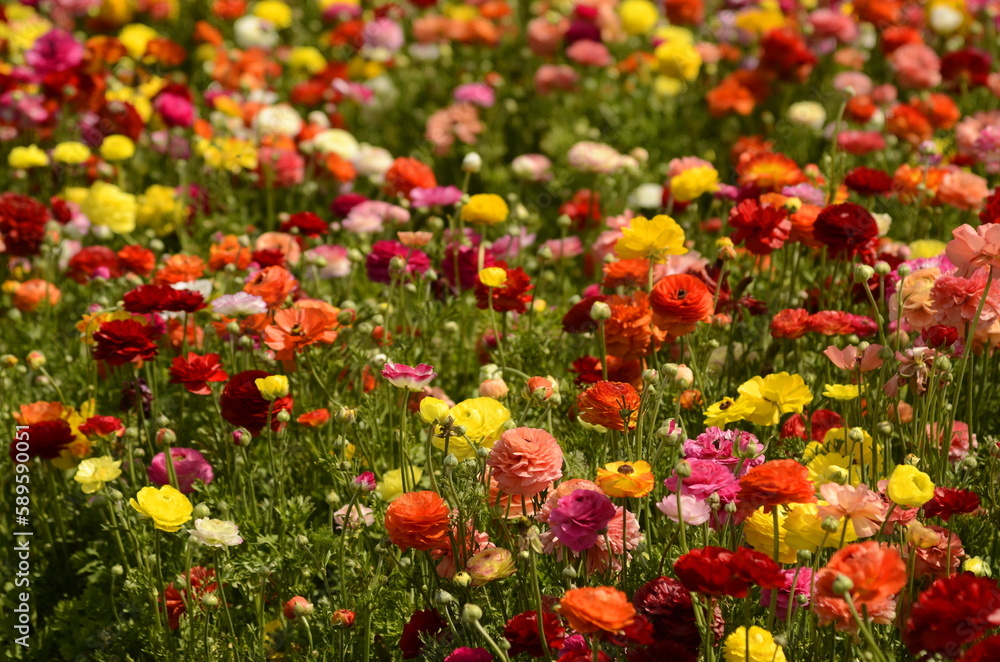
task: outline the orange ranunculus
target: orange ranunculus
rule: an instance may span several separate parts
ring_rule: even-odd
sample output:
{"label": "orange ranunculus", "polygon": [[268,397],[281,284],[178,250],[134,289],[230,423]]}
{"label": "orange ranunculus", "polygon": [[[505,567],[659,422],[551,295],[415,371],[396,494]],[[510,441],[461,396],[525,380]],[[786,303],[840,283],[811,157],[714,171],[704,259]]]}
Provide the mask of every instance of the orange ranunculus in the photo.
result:
{"label": "orange ranunculus", "polygon": [[331,153],[325,157],[324,165],[337,180],[341,182],[348,182],[354,180],[357,176],[357,172],[354,166],[351,162],[336,154]]}
{"label": "orange ranunculus", "polygon": [[621,431],[625,430],[626,420],[630,431],[636,427],[640,402],[640,396],[634,387],[630,384],[619,382],[599,381],[578,396],[580,419],[592,425],[599,425],[606,428]]}
{"label": "orange ranunculus", "polygon": [[767,513],[775,506],[796,503],[812,503],[816,501],[814,483],[809,479],[809,469],[793,459],[768,461],[751,469],[740,481],[739,502],[751,512],[763,507]]}
{"label": "orange ranunculus", "polygon": [[558,609],[559,613],[566,618],[570,626],[579,633],[586,634],[602,632],[619,633],[634,623],[636,611],[624,592],[612,587],[586,587],[568,590],[560,602]]}
{"label": "orange ranunculus", "polygon": [[654,484],[654,476],[648,463],[644,461],[636,462],[613,462],[597,470],[596,484],[600,487],[605,494],[611,497],[640,497],[648,495],[652,491]]}
{"label": "orange ranunculus", "polygon": [[241,245],[237,236],[230,234],[223,237],[221,241],[210,246],[209,268],[214,271],[220,270],[229,264],[234,264],[238,270],[245,270],[252,260],[252,252],[249,247]]}
{"label": "orange ranunculus", "polygon": [[885,123],[886,132],[908,142],[912,145],[917,145],[931,138],[933,134],[933,128],[928,118],[923,115],[920,110],[912,106],[900,104],[889,110]]}
{"label": "orange ranunculus", "polygon": [[224,42],[224,38],[219,30],[206,21],[197,21],[195,25],[194,36],[194,42],[198,44],[210,44],[216,46],[221,46]]}
{"label": "orange ranunculus", "polygon": [[263,330],[264,341],[267,346],[276,352],[275,359],[289,362],[294,361],[295,353],[305,347],[317,343],[330,344],[337,338],[336,328],[337,322],[336,318],[317,308],[308,308],[292,308],[275,312],[272,323]]}
{"label": "orange ranunculus", "polygon": [[167,259],[163,267],[158,270],[153,278],[153,284],[160,285],[169,285],[198,279],[204,274],[205,264],[201,257],[182,254],[176,254]]}
{"label": "orange ranunculus", "polygon": [[631,258],[603,264],[604,277],[602,283],[603,288],[612,290],[620,286],[629,289],[644,288],[648,280],[649,268],[649,260],[642,258]]}
{"label": "orange ranunculus", "polygon": [[329,410],[325,408],[314,410],[302,414],[296,418],[296,422],[301,425],[308,427],[315,428],[323,426],[330,420],[331,416]]}
{"label": "orange ranunculus", "polygon": [[175,351],[180,352],[186,343],[187,347],[201,349],[204,344],[204,332],[192,317],[189,321],[186,328],[186,338],[183,337],[184,329],[181,319],[172,319],[167,322],[167,338],[171,346]]}
{"label": "orange ranunculus", "polygon": [[626,361],[636,360],[648,356],[659,347],[666,334],[656,326],[651,329],[652,314],[646,292],[639,290],[631,296],[610,296],[606,301],[612,312],[612,317],[605,322],[606,353]]}
{"label": "orange ranunculus", "polygon": [[701,279],[687,274],[676,274],[667,276],[656,283],[650,297],[654,324],[666,333],[666,340],[671,341],[694,331],[698,322],[708,321],[713,313],[713,294]]}
{"label": "orange ranunculus", "polygon": [[146,51],[146,55],[152,57],[161,65],[167,67],[176,67],[183,63],[187,56],[186,50],[179,44],[169,39],[160,37],[152,39],[147,45]]}
{"label": "orange ranunculus", "polygon": [[765,153],[754,156],[737,164],[738,183],[743,186],[752,184],[763,190],[774,191],[779,191],[786,186],[791,186],[805,182],[807,178],[795,161],[783,154]]}
{"label": "orange ranunculus", "polygon": [[822,247],[822,243],[815,239],[813,233],[813,226],[819,213],[822,211],[823,207],[809,204],[803,204],[797,211],[789,216],[792,223],[792,227],[789,233],[788,241],[801,243],[811,248],[818,248]]}
{"label": "orange ranunculus", "polygon": [[714,117],[721,117],[729,113],[735,113],[746,117],[755,109],[756,100],[751,90],[745,87],[735,76],[731,75],[724,78],[719,85],[706,93],[706,101],[709,107],[710,114]]}
{"label": "orange ranunculus", "polygon": [[291,273],[281,266],[271,266],[256,272],[243,288],[245,292],[259,296],[266,302],[269,308],[278,308],[297,287],[298,283]]}
{"label": "orange ranunculus", "polygon": [[57,305],[61,297],[61,291],[53,284],[43,279],[36,278],[20,283],[13,293],[13,304],[19,311],[30,312],[35,311],[41,304],[46,302],[51,306]]}
{"label": "orange ranunculus", "polygon": [[826,566],[817,572],[816,589],[812,607],[819,619],[821,625],[834,623],[839,630],[857,632],[857,625],[845,600],[845,595],[835,592],[833,588],[839,577],[845,576],[853,585],[848,593],[856,611],[876,623],[887,624],[895,618],[895,596],[907,583],[906,565],[897,550],[873,541],[849,544],[834,554]]}
{"label": "orange ranunculus", "polygon": [[127,51],[121,41],[111,36],[100,35],[88,38],[85,44],[87,71],[93,73],[99,71],[105,67],[116,63],[126,55]]}
{"label": "orange ranunculus", "polygon": [[64,406],[58,402],[52,402],[38,401],[33,403],[20,405],[18,411],[12,413],[14,420],[20,425],[31,425],[40,422],[58,420],[64,417],[65,410]]}
{"label": "orange ranunculus", "polygon": [[445,547],[449,544],[450,518],[450,509],[442,497],[433,491],[405,492],[389,505],[385,517],[385,528],[390,541],[403,550],[412,548],[424,551],[429,551]]}

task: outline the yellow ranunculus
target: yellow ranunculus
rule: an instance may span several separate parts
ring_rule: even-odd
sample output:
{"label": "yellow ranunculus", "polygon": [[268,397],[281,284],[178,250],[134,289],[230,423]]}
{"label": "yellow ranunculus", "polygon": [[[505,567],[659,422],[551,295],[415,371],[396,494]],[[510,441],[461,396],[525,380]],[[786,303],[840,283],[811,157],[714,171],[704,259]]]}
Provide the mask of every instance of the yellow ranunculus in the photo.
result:
{"label": "yellow ranunculus", "polygon": [[475,224],[495,225],[506,220],[509,213],[509,206],[501,196],[494,194],[478,194],[472,196],[467,203],[461,207],[461,216],[464,221]]}
{"label": "yellow ranunculus", "polygon": [[860,394],[862,389],[858,385],[850,384],[824,384],[823,396],[833,400],[848,401],[856,399]]}
{"label": "yellow ranunculus", "polygon": [[684,245],[685,235],[683,230],[674,219],[666,215],[657,215],[652,220],[641,217],[632,218],[629,226],[622,229],[622,235],[616,243],[615,250],[618,256],[623,259],[640,258],[647,258],[657,262],[664,262],[667,255],[683,255],[689,251]]}
{"label": "yellow ranunculus", "polygon": [[786,662],[786,658],[782,647],[776,643],[772,634],[763,628],[756,626],[751,626],[748,633],[745,626],[740,626],[724,640],[723,649],[724,662]]}
{"label": "yellow ranunculus", "polygon": [[73,480],[81,484],[83,493],[92,494],[97,492],[104,487],[106,483],[116,479],[121,475],[121,461],[116,461],[109,456],[84,459],[78,466]]}
{"label": "yellow ranunculus", "polygon": [[914,508],[922,506],[934,497],[935,486],[929,475],[910,465],[898,465],[891,474],[888,484],[887,494],[893,502],[906,508]]}
{"label": "yellow ranunculus", "polygon": [[498,267],[489,267],[479,271],[479,280],[484,285],[492,288],[501,287],[506,283],[507,279],[506,269]]}
{"label": "yellow ranunculus", "polygon": [[754,411],[745,419],[755,424],[767,426],[779,424],[782,413],[801,412],[804,406],[811,403],[813,396],[799,374],[792,375],[786,372],[782,372],[762,377],[755,377],[741,385],[738,390],[742,397],[747,399],[748,403],[753,406]]}
{"label": "yellow ranunculus", "polygon": [[24,147],[16,147],[12,149],[8,156],[8,165],[13,168],[22,169],[29,169],[39,167],[43,167],[49,165],[49,158],[44,151],[35,145]]}
{"label": "yellow ranunculus", "polygon": [[680,41],[668,41],[655,48],[654,55],[657,61],[660,73],[671,78],[691,82],[698,76],[702,63],[701,55],[691,44]]}
{"label": "yellow ranunculus", "polygon": [[[479,397],[462,401],[450,409],[446,414],[454,419],[454,425],[464,428],[464,436],[451,435],[448,441],[447,450],[461,460],[474,457],[478,447],[491,448],[505,429],[505,425],[510,419],[510,411],[497,400],[487,397]],[[440,429],[433,439],[434,447],[445,450],[445,439],[439,435]]]}
{"label": "yellow ranunculus", "polygon": [[101,156],[107,161],[111,162],[127,160],[135,154],[136,147],[134,142],[126,136],[122,135],[110,135],[105,138],[100,147]]}
{"label": "yellow ranunculus", "polygon": [[309,46],[292,48],[288,57],[288,64],[290,68],[299,71],[303,71],[309,74],[316,74],[323,70],[326,66],[326,60],[317,48]]}
{"label": "yellow ranunculus", "polygon": [[[763,508],[760,508],[744,521],[744,535],[749,546],[757,551],[773,558],[774,548],[774,529],[773,514],[765,513]],[[797,556],[797,550],[789,546],[786,537],[786,531],[783,526],[788,516],[788,510],[778,506],[779,516],[779,555],[778,560],[782,563],[795,563]]]}
{"label": "yellow ranunculus", "polygon": [[263,0],[254,6],[252,12],[255,16],[268,21],[280,29],[285,29],[291,26],[293,21],[292,9],[285,3],[278,0]]}
{"label": "yellow ranunculus", "polygon": [[119,34],[118,38],[128,53],[131,58],[138,60],[144,56],[149,42],[159,36],[156,30],[144,24],[134,23],[123,27]]}
{"label": "yellow ranunculus", "polygon": [[127,193],[114,184],[98,181],[91,186],[87,195],[80,205],[82,211],[93,224],[106,226],[117,234],[125,234],[130,233],[135,229],[137,209],[137,203],[136,196]]}
{"label": "yellow ranunculus", "polygon": [[52,160],[61,163],[72,165],[78,165],[87,161],[91,154],[90,149],[82,143],[75,141],[68,141],[57,144],[52,151]]}
{"label": "yellow ranunculus", "polygon": [[624,0],[619,7],[619,12],[622,28],[629,35],[643,35],[649,33],[657,23],[659,15],[656,5],[648,0]]}
{"label": "yellow ranunculus", "polygon": [[158,488],[152,487],[141,488],[134,499],[130,499],[130,505],[141,515],[153,520],[155,528],[169,532],[177,531],[185,523],[191,519],[193,507],[188,498],[176,489],[169,485]]}
{"label": "yellow ranunculus", "polygon": [[289,381],[287,377],[283,375],[270,375],[266,377],[255,379],[255,384],[260,392],[261,396],[268,401],[272,401],[287,396],[289,392]]}
{"label": "yellow ranunculus", "polygon": [[718,172],[712,166],[696,166],[685,170],[671,179],[669,183],[671,197],[678,202],[688,202],[697,198],[706,193],[712,193],[719,190]]}
{"label": "yellow ranunculus", "polygon": [[[394,469],[384,473],[381,478],[376,487],[376,491],[384,502],[392,502],[403,493],[402,474],[401,469]],[[422,479],[422,469],[414,466],[409,466],[408,477],[411,488],[417,484]]]}
{"label": "yellow ranunculus", "polygon": [[429,424],[442,421],[447,418],[448,412],[450,408],[448,404],[442,400],[432,397],[425,397],[420,400],[419,405],[419,414],[424,423]]}
{"label": "yellow ranunculus", "polygon": [[785,532],[784,539],[788,546],[795,551],[806,550],[815,553],[821,545],[828,548],[839,548],[842,534],[846,544],[858,539],[852,520],[848,518],[839,522],[841,527],[846,526],[846,534],[842,529],[834,533],[828,533],[822,529],[823,518],[819,516],[819,507],[829,505],[824,501],[819,501],[815,503],[799,504],[791,504],[786,517],[781,524]]}

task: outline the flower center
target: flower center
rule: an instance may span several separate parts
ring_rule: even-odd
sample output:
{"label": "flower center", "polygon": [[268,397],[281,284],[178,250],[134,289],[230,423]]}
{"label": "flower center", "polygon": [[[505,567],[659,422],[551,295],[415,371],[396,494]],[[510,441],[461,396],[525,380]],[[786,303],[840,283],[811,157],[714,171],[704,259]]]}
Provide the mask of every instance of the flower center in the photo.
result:
{"label": "flower center", "polygon": [[634,473],[634,468],[630,465],[624,464],[617,469],[618,473],[625,475],[630,475]]}

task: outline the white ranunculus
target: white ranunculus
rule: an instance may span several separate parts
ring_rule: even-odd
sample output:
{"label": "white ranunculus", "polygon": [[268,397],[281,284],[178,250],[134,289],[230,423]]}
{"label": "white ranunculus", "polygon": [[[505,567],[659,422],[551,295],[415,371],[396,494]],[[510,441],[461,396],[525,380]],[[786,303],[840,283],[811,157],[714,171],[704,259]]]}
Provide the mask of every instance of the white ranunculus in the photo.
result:
{"label": "white ranunculus", "polygon": [[234,546],[243,543],[243,538],[239,536],[239,528],[234,522],[208,518],[195,519],[193,530],[189,530],[191,540],[199,542],[207,546],[214,547]]}

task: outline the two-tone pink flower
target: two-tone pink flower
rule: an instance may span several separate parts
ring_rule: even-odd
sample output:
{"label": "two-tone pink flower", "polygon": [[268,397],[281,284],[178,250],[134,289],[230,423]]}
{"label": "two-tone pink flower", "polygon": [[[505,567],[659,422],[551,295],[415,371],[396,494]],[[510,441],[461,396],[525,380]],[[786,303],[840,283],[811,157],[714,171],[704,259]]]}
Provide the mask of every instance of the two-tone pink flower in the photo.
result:
{"label": "two-tone pink flower", "polygon": [[397,388],[403,388],[413,392],[420,392],[437,376],[431,365],[421,364],[413,367],[403,364],[387,362],[381,372],[382,376]]}

